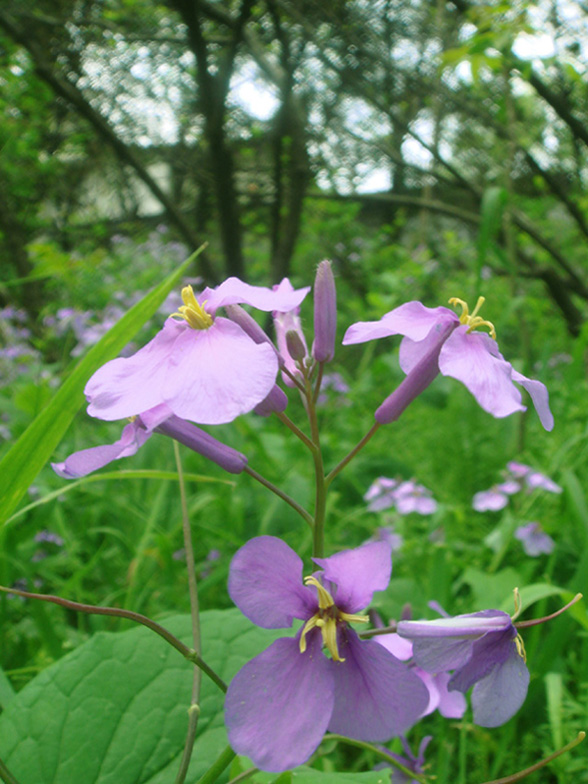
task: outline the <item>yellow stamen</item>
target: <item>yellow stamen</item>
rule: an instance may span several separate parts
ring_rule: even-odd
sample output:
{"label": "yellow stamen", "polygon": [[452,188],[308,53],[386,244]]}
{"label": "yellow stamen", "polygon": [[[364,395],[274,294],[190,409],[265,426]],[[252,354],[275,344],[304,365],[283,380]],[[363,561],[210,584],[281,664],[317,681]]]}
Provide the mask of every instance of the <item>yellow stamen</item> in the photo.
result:
{"label": "yellow stamen", "polygon": [[527,660],[526,653],[523,641],[521,635],[517,634],[516,638],[514,640],[518,653],[521,657],[525,664]]}
{"label": "yellow stamen", "polygon": [[330,653],[333,661],[340,662],[346,661],[339,654],[337,643],[337,623],[365,622],[369,620],[367,616],[351,614],[340,611],[335,605],[333,597],[315,577],[309,576],[304,579],[305,585],[312,585],[317,588],[319,607],[319,611],[305,623],[300,637],[299,648],[301,653],[306,652],[306,634],[314,628],[320,628],[324,645]]}
{"label": "yellow stamen", "polygon": [[172,314],[172,316],[178,316],[185,319],[192,329],[203,330],[210,328],[213,323],[213,318],[204,309],[205,301],[202,306],[198,302],[195,297],[192,286],[188,285],[182,289],[181,295],[184,304],[178,308],[178,312]]}
{"label": "yellow stamen", "polygon": [[494,325],[489,321],[483,319],[477,314],[486,299],[482,296],[480,296],[472,313],[470,315],[468,304],[463,300],[455,297],[449,298],[449,304],[453,306],[459,306],[463,309],[459,319],[461,324],[468,326],[468,333],[479,327],[484,326],[488,326],[490,336],[496,340],[496,333]]}

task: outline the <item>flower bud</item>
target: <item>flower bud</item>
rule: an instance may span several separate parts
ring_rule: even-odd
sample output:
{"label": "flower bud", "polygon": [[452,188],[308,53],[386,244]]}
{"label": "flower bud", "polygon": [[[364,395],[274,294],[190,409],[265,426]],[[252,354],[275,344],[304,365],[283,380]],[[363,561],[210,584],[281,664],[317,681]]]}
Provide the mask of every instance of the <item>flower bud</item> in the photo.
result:
{"label": "flower bud", "polygon": [[269,337],[250,314],[240,306],[235,304],[225,305],[225,311],[228,318],[240,326],[243,330],[256,344],[260,344],[266,342],[270,344],[275,351],[275,347]]}
{"label": "flower bud", "polygon": [[296,362],[300,362],[306,357],[307,351],[305,346],[299,334],[296,330],[288,330],[286,333],[286,344],[289,355]]}
{"label": "flower bud", "polygon": [[312,350],[313,359],[321,362],[333,360],[336,335],[336,291],[331,261],[325,260],[318,265],[315,281],[314,294],[314,331],[315,335]]}
{"label": "flower bud", "polygon": [[423,392],[440,372],[438,362],[441,349],[444,343],[456,327],[456,323],[449,323],[444,326],[429,350],[412,369],[397,388],[380,406],[375,413],[375,419],[380,424],[388,424],[398,419],[403,412],[414,399]]}
{"label": "flower bud", "polygon": [[253,412],[261,416],[268,416],[275,412],[282,413],[287,406],[288,398],[281,388],[275,385],[266,398],[253,409]]}
{"label": "flower bud", "polygon": [[155,431],[171,437],[206,458],[214,462],[226,471],[236,474],[241,473],[247,464],[247,459],[243,454],[224,444],[194,425],[176,416],[171,416],[157,427]]}

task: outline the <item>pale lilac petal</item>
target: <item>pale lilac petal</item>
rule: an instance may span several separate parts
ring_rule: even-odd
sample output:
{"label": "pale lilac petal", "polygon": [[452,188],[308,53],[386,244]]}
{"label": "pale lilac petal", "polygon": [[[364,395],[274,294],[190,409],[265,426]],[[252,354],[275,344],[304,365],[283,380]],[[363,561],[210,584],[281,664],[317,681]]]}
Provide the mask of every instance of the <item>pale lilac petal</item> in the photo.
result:
{"label": "pale lilac petal", "polygon": [[455,378],[463,383],[474,396],[481,407],[489,413],[498,418],[505,417],[517,411],[526,411],[519,391],[512,382],[513,367],[500,355],[495,341],[486,334],[474,332],[469,334],[465,325],[456,329],[442,347],[439,360],[441,374]]}
{"label": "pale lilac petal", "polygon": [[518,478],[522,478],[532,471],[530,466],[513,461],[507,462],[507,469],[514,477]]}
{"label": "pale lilac petal", "polygon": [[205,330],[186,329],[176,340],[173,352],[170,356],[165,378],[162,386],[163,400],[178,417],[203,424],[219,424],[229,422],[238,416],[251,410],[267,396],[273,387],[278,368],[278,362],[272,347],[265,343],[256,345],[236,323],[224,318],[216,318],[212,326]]}
{"label": "pale lilac petal", "polygon": [[51,464],[54,471],[60,476],[67,479],[83,477],[103,467],[114,460],[134,455],[141,446],[147,441],[151,434],[141,427],[136,421],[125,426],[120,439],[113,444],[94,447],[79,451],[69,456],[64,462]]}
{"label": "pale lilac petal", "polygon": [[162,330],[145,346],[129,358],[118,358],[108,362],[96,371],[87,383],[84,392],[89,402],[88,413],[93,416],[110,421],[136,415],[154,408],[164,401],[162,392],[168,373],[168,361],[172,348],[179,337],[195,332],[185,323],[180,323],[168,317]]}
{"label": "pale lilac petal", "polygon": [[382,494],[394,489],[398,484],[397,480],[385,477],[380,477],[372,483],[363,497],[365,501],[369,501]]}
{"label": "pale lilac petal", "polygon": [[255,766],[265,771],[280,772],[303,764],[316,749],[327,729],[334,705],[334,678],[331,661],[321,654],[321,634],[308,634],[305,654],[300,653],[298,639],[280,639],[248,663],[238,672],[229,685],[225,702],[225,720],[230,744],[236,753],[251,758]]}
{"label": "pale lilac petal", "polygon": [[207,289],[197,298],[201,305],[206,300],[206,311],[214,315],[218,308],[228,305],[244,303],[264,311],[288,311],[300,305],[306,295],[310,291],[310,287],[305,287],[295,291],[286,277],[275,289],[247,284],[234,276],[226,280],[215,289]]}
{"label": "pale lilac petal", "polygon": [[378,321],[358,322],[350,326],[346,332],[343,341],[344,346],[398,334],[404,335],[415,341],[422,341],[437,323],[449,321],[458,321],[457,315],[445,307],[428,308],[417,301],[412,301],[402,305],[386,314]]}
{"label": "pale lilac petal", "polygon": [[527,524],[519,527],[515,531],[514,536],[522,543],[525,553],[531,557],[535,557],[541,554],[548,554],[552,552],[555,546],[554,540],[541,529],[540,525],[536,522],[531,522]]}
{"label": "pale lilac petal", "polygon": [[140,420],[147,431],[152,431],[173,415],[173,412],[165,404],[161,404],[140,414]]}
{"label": "pale lilac petal", "polygon": [[481,491],[475,494],[472,501],[472,506],[475,510],[480,512],[491,511],[497,511],[506,507],[508,503],[508,496],[502,492],[500,492],[495,488],[491,489],[486,491]]}
{"label": "pale lilac petal", "polygon": [[294,618],[307,619],[313,615],[317,607],[317,602],[312,590],[304,586],[302,581],[303,563],[299,556],[282,540],[271,536],[261,536],[250,540],[238,550],[231,562],[228,585],[229,594],[236,605],[253,623],[264,628],[282,628],[291,626]]}
{"label": "pale lilac petal", "polygon": [[505,661],[511,652],[512,648],[516,648],[514,642],[516,635],[516,630],[512,625],[503,632],[485,635],[474,643],[470,660],[453,675],[449,682],[449,688],[458,690],[464,693],[473,685],[488,675],[494,666]]}
{"label": "pale lilac petal", "polygon": [[549,398],[548,391],[545,385],[540,381],[527,378],[513,369],[512,374],[512,380],[524,387],[529,394],[536,410],[542,425],[548,431],[552,431],[554,424],[554,419],[549,407]]}
{"label": "pale lilac petal", "polygon": [[439,707],[440,697],[439,691],[436,685],[436,676],[418,667],[413,667],[411,671],[422,681],[428,692],[429,701],[422,713],[421,717],[427,716]]}
{"label": "pale lilac petal", "polygon": [[[452,333],[459,325],[459,320],[452,312],[443,308],[436,309],[443,311],[426,336],[421,339],[414,339],[406,336],[401,342],[399,352],[399,364],[404,373],[408,374],[423,362],[422,372],[429,367],[429,375],[434,376],[434,368],[438,369],[439,354],[444,344]],[[428,357],[428,362],[424,363],[425,357]],[[428,366],[433,363],[433,369]]]}
{"label": "pale lilac petal", "polygon": [[392,566],[390,545],[385,542],[369,542],[355,549],[341,552],[326,558],[313,558],[314,562],[318,564],[324,571],[324,577],[338,586],[334,597],[338,607],[349,613],[354,613],[368,606],[375,591],[385,590],[388,586],[390,579]]}
{"label": "pale lilac petal", "polygon": [[467,702],[465,697],[460,691],[448,691],[448,683],[451,677],[449,673],[445,672],[441,672],[433,676],[435,684],[438,690],[439,698],[438,710],[440,714],[446,718],[462,718],[467,708]]}
{"label": "pale lilac petal", "polygon": [[352,629],[346,628],[339,636],[338,644],[339,652],[344,662],[332,662],[335,678],[335,704],[329,727],[329,731],[357,739],[373,742],[380,742],[403,733],[416,722],[428,703],[428,691],[418,677],[404,664],[396,659],[382,646],[371,640],[362,641]]}
{"label": "pale lilac petal", "polygon": [[547,476],[539,472],[532,471],[526,475],[525,482],[530,489],[540,488],[550,492],[559,494],[563,492],[563,489]]}
{"label": "pale lilac petal", "polygon": [[381,645],[399,660],[406,661],[413,657],[412,643],[408,640],[401,637],[395,633],[373,636],[374,641]]}
{"label": "pale lilac petal", "polygon": [[517,482],[512,479],[510,479],[497,485],[496,486],[496,490],[501,493],[504,493],[508,495],[513,495],[517,493],[521,490],[521,485]]}
{"label": "pale lilac petal", "polygon": [[496,727],[505,723],[520,709],[526,697],[530,678],[526,664],[513,643],[510,655],[502,664],[498,664],[487,677],[476,684],[473,690],[471,698],[474,724],[485,727]]}

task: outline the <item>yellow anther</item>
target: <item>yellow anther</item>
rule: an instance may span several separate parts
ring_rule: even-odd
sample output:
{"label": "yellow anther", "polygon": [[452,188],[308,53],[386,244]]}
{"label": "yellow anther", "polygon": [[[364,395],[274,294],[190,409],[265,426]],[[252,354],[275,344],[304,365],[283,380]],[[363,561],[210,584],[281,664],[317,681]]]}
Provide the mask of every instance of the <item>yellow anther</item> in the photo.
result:
{"label": "yellow anther", "polygon": [[192,329],[203,330],[210,328],[213,323],[212,317],[205,311],[203,305],[198,304],[191,285],[182,288],[181,296],[184,304],[178,308],[178,312],[172,314],[172,316],[178,316],[185,319]]}
{"label": "yellow anther", "polygon": [[316,578],[312,576],[307,576],[304,580],[305,585],[313,585],[317,588],[319,604],[319,609],[325,609],[334,606],[335,602],[332,596]]}
{"label": "yellow anther", "polygon": [[526,660],[527,662],[525,647],[521,636],[518,633],[514,641],[518,653],[526,664]]}
{"label": "yellow anther", "polygon": [[449,304],[453,306],[459,306],[463,309],[459,318],[461,325],[468,325],[468,333],[477,328],[484,326],[488,326],[490,336],[496,340],[496,333],[494,325],[489,321],[483,319],[477,314],[486,299],[482,296],[480,296],[472,313],[470,315],[468,304],[463,300],[455,297],[449,298]]}

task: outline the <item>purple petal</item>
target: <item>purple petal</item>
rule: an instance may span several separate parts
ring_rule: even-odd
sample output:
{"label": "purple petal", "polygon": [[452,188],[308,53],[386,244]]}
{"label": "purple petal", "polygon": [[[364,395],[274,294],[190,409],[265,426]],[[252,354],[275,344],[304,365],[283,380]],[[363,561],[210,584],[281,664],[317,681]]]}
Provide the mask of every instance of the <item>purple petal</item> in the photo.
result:
{"label": "purple petal", "polygon": [[89,380],[84,391],[89,403],[87,411],[92,416],[107,420],[123,419],[154,408],[163,402],[162,390],[167,376],[168,359],[177,339],[187,331],[193,333],[186,323],[181,324],[168,317],[163,328],[150,342],[131,357],[114,359],[101,367]]}
{"label": "purple petal", "polygon": [[563,492],[562,488],[547,476],[537,471],[531,471],[526,475],[525,480],[527,486],[531,489],[541,488],[549,492],[556,493],[558,494]]}
{"label": "purple petal", "polygon": [[497,665],[486,678],[477,683],[473,690],[471,698],[474,724],[485,727],[497,727],[509,720],[521,707],[526,697],[530,678],[526,665],[513,643],[509,657],[501,664]]}
{"label": "purple petal", "polygon": [[504,493],[508,495],[513,495],[519,492],[521,488],[520,484],[512,479],[509,479],[501,483],[496,486],[496,490],[501,493]]}
{"label": "purple petal", "polygon": [[527,555],[535,557],[541,554],[548,554],[552,552],[555,546],[554,540],[541,529],[540,525],[536,522],[531,522],[523,526],[518,527],[515,531],[514,535],[516,539],[520,540]]}
{"label": "purple petal", "polygon": [[522,478],[532,471],[531,467],[514,461],[507,462],[507,469],[514,477],[518,478]]}
{"label": "purple petal", "polygon": [[251,540],[239,549],[233,558],[230,567],[228,589],[232,600],[237,606],[253,623],[264,628],[281,628],[291,626],[293,618],[306,619],[311,618],[317,607],[317,602],[312,590],[304,586],[302,580],[303,561],[283,540],[270,536],[261,536]]}
{"label": "purple petal", "polygon": [[506,507],[508,503],[508,497],[504,494],[496,489],[492,489],[485,491],[481,491],[475,494],[472,501],[472,506],[475,510],[480,512],[491,511],[497,511]]}
{"label": "purple petal", "polygon": [[280,639],[242,668],[230,683],[225,700],[225,718],[229,741],[236,753],[250,757],[255,765],[265,771],[280,772],[297,766],[305,762],[317,748],[328,726],[334,703],[334,680],[332,662],[321,653],[321,635],[312,633],[307,636],[307,651],[300,654],[298,639]]}
{"label": "purple petal", "polygon": [[458,690],[464,693],[473,685],[488,675],[493,667],[504,662],[508,657],[514,645],[513,639],[516,635],[516,629],[512,626],[501,633],[490,633],[485,635],[473,644],[470,660],[452,676],[449,682],[449,688]]}
{"label": "purple petal", "polygon": [[314,562],[318,564],[324,571],[324,577],[337,585],[335,600],[338,607],[349,613],[354,613],[368,606],[375,591],[385,590],[388,586],[390,579],[392,566],[391,561],[391,546],[385,542],[369,542],[355,549],[341,552],[327,558],[313,558]]}
{"label": "purple petal", "polygon": [[521,394],[512,382],[512,366],[501,355],[494,340],[485,334],[476,332],[468,333],[466,325],[456,329],[442,347],[439,360],[441,374],[455,378],[463,383],[474,396],[481,407],[489,413],[498,418],[505,417],[517,411],[527,410],[521,401]]}
{"label": "purple petal", "polygon": [[278,361],[272,348],[268,343],[255,344],[236,323],[224,318],[216,318],[213,325],[207,330],[186,330],[176,340],[166,368],[162,386],[164,401],[178,417],[204,424],[219,424],[232,421],[239,415],[250,411],[267,396],[273,387],[278,368]]}
{"label": "purple petal", "polygon": [[527,378],[513,369],[512,374],[512,380],[524,387],[531,397],[534,406],[536,410],[542,425],[548,431],[552,431],[554,424],[554,419],[549,407],[549,398],[547,388],[542,382]]}
{"label": "purple petal", "polygon": [[391,634],[378,635],[373,638],[375,642],[381,645],[392,654],[396,658],[402,661],[406,661],[412,658],[412,643],[408,640],[401,637],[395,633],[389,633]]}
{"label": "purple petal", "polygon": [[349,327],[343,339],[343,345],[349,345],[398,334],[409,337],[412,341],[420,341],[424,339],[435,325],[442,322],[458,321],[457,315],[445,307],[427,308],[417,301],[410,301],[384,315],[379,321],[363,322],[358,322]]}
{"label": "purple petal", "polygon": [[345,662],[332,663],[335,676],[335,704],[328,730],[353,738],[373,742],[386,741],[391,737],[404,733],[420,716],[428,704],[428,691],[419,678],[404,664],[400,662],[381,645],[372,640],[362,641],[352,629],[346,628],[339,635],[339,652]]}
{"label": "purple petal", "polygon": [[133,455],[149,438],[152,434],[141,427],[139,423],[136,421],[125,426],[120,439],[111,445],[105,445],[82,450],[71,455],[62,463],[51,463],[53,470],[61,477],[71,479],[85,476],[101,468],[114,460]]}
{"label": "purple petal", "polygon": [[306,295],[310,291],[310,287],[294,290],[288,279],[284,278],[278,286],[274,289],[247,284],[235,277],[230,277],[215,289],[206,289],[198,298],[200,303],[207,301],[206,310],[214,315],[218,308],[227,305],[245,303],[264,311],[288,311],[300,305]]}
{"label": "purple petal", "polygon": [[445,671],[434,675],[434,681],[439,693],[439,700],[438,709],[440,714],[446,718],[462,718],[467,708],[467,702],[464,695],[458,691],[448,691],[448,683],[451,675]]}

